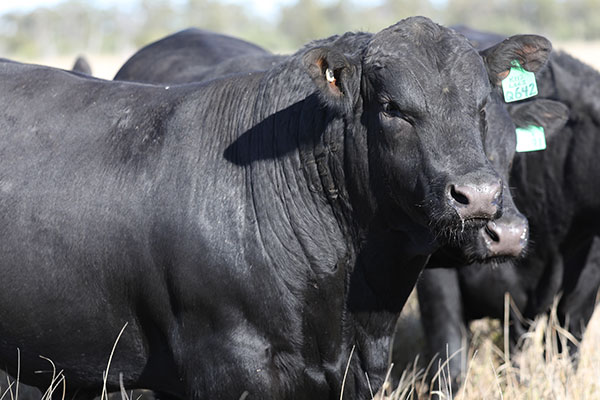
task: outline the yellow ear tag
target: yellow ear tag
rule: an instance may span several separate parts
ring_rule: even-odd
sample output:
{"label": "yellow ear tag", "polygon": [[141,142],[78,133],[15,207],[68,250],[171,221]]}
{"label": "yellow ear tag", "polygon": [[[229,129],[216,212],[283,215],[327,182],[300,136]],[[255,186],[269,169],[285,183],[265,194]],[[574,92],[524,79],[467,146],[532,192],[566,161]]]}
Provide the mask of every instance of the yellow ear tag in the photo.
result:
{"label": "yellow ear tag", "polygon": [[326,78],[328,82],[334,84],[336,80],[334,75],[333,71],[331,71],[328,67],[325,72]]}

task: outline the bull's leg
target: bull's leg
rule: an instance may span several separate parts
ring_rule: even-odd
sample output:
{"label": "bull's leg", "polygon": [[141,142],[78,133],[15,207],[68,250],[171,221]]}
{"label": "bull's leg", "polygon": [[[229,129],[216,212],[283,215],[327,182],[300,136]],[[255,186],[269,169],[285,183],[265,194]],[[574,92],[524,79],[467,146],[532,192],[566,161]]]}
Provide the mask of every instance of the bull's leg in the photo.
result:
{"label": "bull's leg", "polygon": [[[567,327],[570,333],[578,342],[582,340],[584,332],[594,310],[596,302],[596,298],[600,284],[600,238],[594,238],[592,242],[573,257],[570,257],[565,260],[566,264],[565,273],[569,275],[565,280],[564,293],[558,305],[557,314],[561,326]],[[576,360],[578,351],[577,345],[570,340],[567,340],[570,355]],[[574,265],[575,262],[583,263],[583,270],[581,265]]]}
{"label": "bull's leg", "polygon": [[466,370],[467,356],[467,329],[464,316],[457,270],[453,269],[427,269],[423,273],[417,287],[422,322],[430,354],[435,357],[430,375],[437,380],[432,382],[432,389],[455,393],[462,382]]}

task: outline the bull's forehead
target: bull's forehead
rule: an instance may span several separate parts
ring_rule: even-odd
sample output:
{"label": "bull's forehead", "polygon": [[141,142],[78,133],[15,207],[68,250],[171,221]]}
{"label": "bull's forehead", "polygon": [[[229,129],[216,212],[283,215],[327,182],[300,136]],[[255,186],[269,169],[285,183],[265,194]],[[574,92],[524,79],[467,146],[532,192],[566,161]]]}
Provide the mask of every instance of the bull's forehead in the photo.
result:
{"label": "bull's forehead", "polygon": [[481,103],[490,93],[489,79],[481,57],[463,37],[448,29],[444,28],[425,19],[419,18],[420,23],[413,21],[407,26],[401,23],[395,25],[375,35],[369,45],[364,58],[365,68],[374,80],[380,83],[381,88],[396,99],[399,93],[410,103],[424,103],[428,100],[440,100],[449,99],[463,103]]}
{"label": "bull's forehead", "polygon": [[380,55],[398,56],[400,54],[408,58],[412,54],[417,58],[427,58],[434,62],[452,58],[467,52],[473,54],[468,57],[477,58],[476,52],[465,37],[450,29],[441,26],[424,17],[412,17],[401,21],[387,28],[372,36],[367,49],[367,57],[376,57]]}

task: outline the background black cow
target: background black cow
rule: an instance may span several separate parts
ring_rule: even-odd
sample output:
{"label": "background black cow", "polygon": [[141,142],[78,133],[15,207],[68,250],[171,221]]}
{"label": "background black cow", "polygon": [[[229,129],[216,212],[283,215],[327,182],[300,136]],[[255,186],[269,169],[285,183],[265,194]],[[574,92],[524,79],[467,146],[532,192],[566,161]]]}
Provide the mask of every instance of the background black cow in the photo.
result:
{"label": "background black cow", "polygon": [[[565,326],[576,341],[580,341],[595,305],[596,294],[600,285],[600,268],[598,261],[596,237],[600,228],[598,216],[600,203],[595,193],[600,181],[600,172],[596,166],[595,156],[600,150],[598,143],[600,99],[600,77],[596,71],[564,53],[551,54],[547,68],[540,71],[538,81],[539,97],[561,101],[569,107],[568,122],[558,133],[549,137],[546,151],[519,154],[515,159],[510,181],[517,205],[529,219],[532,243],[527,258],[515,264],[507,264],[494,268],[478,265],[467,266],[456,270],[430,270],[425,273],[418,285],[419,300],[426,335],[432,352],[450,356],[460,349],[468,331],[467,324],[471,320],[484,317],[502,318],[504,311],[504,292],[510,293],[514,305],[528,322],[541,313],[548,312],[556,295],[560,296],[557,312],[561,324]],[[511,308],[510,330],[511,342],[514,350],[518,339],[527,329],[527,323]],[[466,366],[459,355],[449,362],[452,378],[459,380]],[[520,118],[519,105],[509,107],[514,118]],[[554,118],[554,129],[562,124],[562,118]],[[575,355],[576,346],[569,341],[571,353]]]}
{"label": "background black cow", "polygon": [[248,72],[269,69],[287,57],[274,55],[261,47],[244,40],[230,36],[196,28],[189,28],[149,44],[138,51],[126,61],[114,77],[115,80],[170,84],[200,82],[241,72]]}

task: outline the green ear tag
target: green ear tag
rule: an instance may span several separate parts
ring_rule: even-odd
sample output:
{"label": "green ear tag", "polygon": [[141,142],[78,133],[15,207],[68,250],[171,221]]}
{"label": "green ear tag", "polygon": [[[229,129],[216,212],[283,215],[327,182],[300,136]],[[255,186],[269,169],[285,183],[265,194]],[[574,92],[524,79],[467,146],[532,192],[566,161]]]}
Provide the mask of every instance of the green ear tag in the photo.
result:
{"label": "green ear tag", "polygon": [[506,103],[522,100],[537,95],[538,91],[534,72],[529,72],[522,68],[517,60],[514,60],[510,63],[514,66],[510,70],[508,76],[502,80],[502,87],[504,95],[504,99]]}
{"label": "green ear tag", "polygon": [[525,152],[543,150],[546,148],[546,144],[544,130],[541,126],[530,125],[523,128],[516,128],[516,135],[517,139],[516,152]]}

